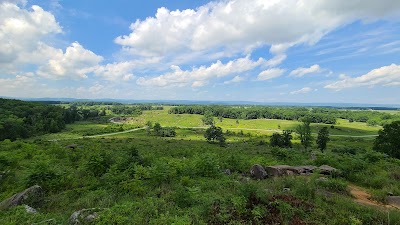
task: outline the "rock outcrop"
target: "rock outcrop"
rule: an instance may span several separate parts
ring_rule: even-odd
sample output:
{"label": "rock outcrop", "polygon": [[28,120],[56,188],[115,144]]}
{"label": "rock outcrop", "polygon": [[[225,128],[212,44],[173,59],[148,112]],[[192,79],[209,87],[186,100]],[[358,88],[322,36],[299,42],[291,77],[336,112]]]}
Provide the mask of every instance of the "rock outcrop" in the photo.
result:
{"label": "rock outcrop", "polygon": [[255,166],[254,164],[250,170],[250,173],[253,178],[256,179],[265,179],[268,175],[263,166],[259,165],[260,164],[255,164]]}
{"label": "rock outcrop", "polygon": [[0,203],[0,210],[9,208],[14,207],[18,205],[27,205],[31,207],[38,207],[41,205],[43,201],[44,193],[43,189],[39,186],[35,185],[21,192],[16,194]]}

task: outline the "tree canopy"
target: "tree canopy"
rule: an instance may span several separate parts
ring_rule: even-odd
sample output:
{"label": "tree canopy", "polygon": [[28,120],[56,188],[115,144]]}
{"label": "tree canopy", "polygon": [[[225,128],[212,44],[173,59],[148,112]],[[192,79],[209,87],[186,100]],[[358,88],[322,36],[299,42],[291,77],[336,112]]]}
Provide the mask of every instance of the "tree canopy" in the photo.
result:
{"label": "tree canopy", "polygon": [[400,121],[396,121],[392,123],[385,125],[382,130],[379,131],[379,134],[374,143],[373,149],[387,154],[393,157],[400,159]]}

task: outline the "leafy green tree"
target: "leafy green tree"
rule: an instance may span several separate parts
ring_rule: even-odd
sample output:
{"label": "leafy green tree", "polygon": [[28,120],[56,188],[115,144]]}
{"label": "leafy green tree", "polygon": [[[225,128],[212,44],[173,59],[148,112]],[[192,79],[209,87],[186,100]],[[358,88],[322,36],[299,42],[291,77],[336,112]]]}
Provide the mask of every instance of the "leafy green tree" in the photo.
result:
{"label": "leafy green tree", "polygon": [[291,141],[293,137],[292,136],[292,131],[288,130],[284,130],[282,135],[283,141],[283,146],[287,148],[291,148],[292,147],[292,143]]}
{"label": "leafy green tree", "polygon": [[150,135],[151,134],[151,130],[153,126],[152,122],[151,121],[147,121],[146,124],[146,129],[147,135]]}
{"label": "leafy green tree", "polygon": [[277,132],[272,135],[270,139],[270,145],[273,147],[291,148],[292,146],[291,138],[292,139],[291,131],[285,130],[284,129],[283,134],[281,134],[277,133]]}
{"label": "leafy green tree", "polygon": [[218,141],[220,145],[220,146],[224,146],[226,138],[224,137],[223,132],[221,127],[217,127],[213,125],[206,130],[204,136],[207,140],[207,141],[211,143],[212,142]]}
{"label": "leafy green tree", "polygon": [[375,151],[379,151],[387,154],[393,157],[400,159],[400,121],[395,121],[390,124],[388,124],[383,126],[383,130],[380,130],[378,134],[379,134],[377,138],[375,139],[373,148]]}
{"label": "leafy green tree", "polygon": [[174,128],[170,127],[164,127],[162,130],[162,136],[165,137],[174,137],[176,136],[176,132]]}
{"label": "leafy green tree", "polygon": [[277,133],[273,133],[273,134],[270,138],[270,145],[273,147],[283,147],[283,136],[280,134],[276,132]]}
{"label": "leafy green tree", "polygon": [[306,150],[307,150],[307,148],[311,146],[312,142],[311,129],[310,125],[310,121],[306,119],[306,120],[303,121],[303,124],[297,126],[296,128],[296,132],[299,134],[301,143]]}
{"label": "leafy green tree", "polygon": [[155,135],[160,136],[161,136],[162,132],[162,128],[160,124],[161,123],[155,123],[153,129],[153,130],[155,134]]}
{"label": "leafy green tree", "polygon": [[207,111],[202,118],[202,121],[204,125],[206,125],[213,126],[215,123],[213,116],[211,112]]}
{"label": "leafy green tree", "polygon": [[329,138],[329,132],[327,127],[323,127],[323,128],[319,130],[318,135],[316,141],[316,143],[318,147],[321,151],[322,152],[326,149],[327,143],[330,139]]}

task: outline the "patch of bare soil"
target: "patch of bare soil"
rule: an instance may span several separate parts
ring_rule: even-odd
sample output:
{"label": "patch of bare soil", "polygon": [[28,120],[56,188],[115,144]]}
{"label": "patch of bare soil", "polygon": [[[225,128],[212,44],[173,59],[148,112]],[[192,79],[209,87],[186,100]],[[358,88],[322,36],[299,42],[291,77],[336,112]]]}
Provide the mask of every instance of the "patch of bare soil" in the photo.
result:
{"label": "patch of bare soil", "polygon": [[395,205],[385,204],[375,201],[371,200],[371,195],[365,191],[365,190],[360,187],[354,185],[350,185],[347,187],[349,187],[351,195],[354,197],[354,201],[362,205],[372,206],[377,207],[381,209],[400,209],[400,208],[396,207]]}

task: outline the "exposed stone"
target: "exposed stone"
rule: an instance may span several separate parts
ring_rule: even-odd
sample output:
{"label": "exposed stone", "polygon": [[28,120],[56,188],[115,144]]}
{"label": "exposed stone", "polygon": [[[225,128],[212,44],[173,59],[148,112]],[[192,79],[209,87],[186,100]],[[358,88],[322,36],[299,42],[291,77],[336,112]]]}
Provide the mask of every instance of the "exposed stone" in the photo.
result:
{"label": "exposed stone", "polygon": [[36,214],[37,212],[37,210],[27,205],[24,205],[25,208],[27,213]]}
{"label": "exposed stone", "polygon": [[225,169],[224,172],[226,175],[231,175],[232,173],[230,169]]}
{"label": "exposed stone", "polygon": [[328,178],[324,177],[320,177],[315,181],[320,182],[324,182],[328,181]]}
{"label": "exposed stone", "polygon": [[76,144],[69,144],[71,145],[67,145],[66,148],[75,149],[79,146]]}
{"label": "exposed stone", "polygon": [[261,165],[257,164],[253,165],[250,171],[251,176],[256,179],[265,179],[268,175],[266,171]]}
{"label": "exposed stone", "polygon": [[281,176],[288,175],[287,171],[292,171],[292,173],[297,170],[292,169],[294,168],[293,167],[286,165],[278,165],[274,166],[269,166],[265,167],[266,173],[267,171],[268,176]]}
{"label": "exposed stone", "polygon": [[286,175],[289,176],[293,176],[296,174],[294,172],[290,170],[286,170]]}
{"label": "exposed stone", "polygon": [[0,210],[9,208],[14,207],[18,205],[22,205],[24,204],[29,205],[33,207],[37,207],[40,206],[43,201],[43,197],[44,193],[42,188],[37,185],[35,185],[27,189],[22,192],[16,194],[0,203]]}
{"label": "exposed stone", "polygon": [[97,208],[91,208],[89,209],[84,209],[74,212],[70,217],[69,221],[71,225],[92,224],[99,215],[97,214],[103,209]]}
{"label": "exposed stone", "polygon": [[327,165],[323,165],[319,167],[320,171],[320,174],[328,175],[332,175],[333,173],[337,172],[337,169]]}
{"label": "exposed stone", "polygon": [[283,188],[283,191],[286,192],[290,192],[292,190],[289,188]]}
{"label": "exposed stone", "polygon": [[318,167],[312,166],[306,165],[308,166],[295,166],[292,168],[298,171],[298,174],[307,174],[315,172],[313,171]]}
{"label": "exposed stone", "polygon": [[400,208],[400,196],[388,196],[387,199],[388,204],[393,205]]}

